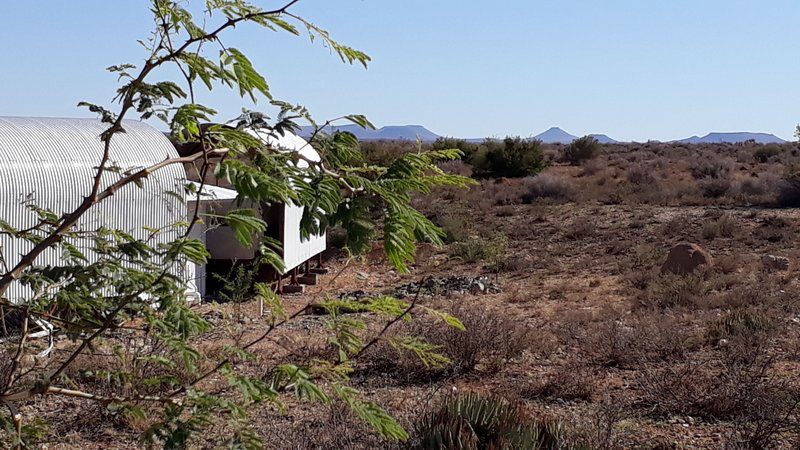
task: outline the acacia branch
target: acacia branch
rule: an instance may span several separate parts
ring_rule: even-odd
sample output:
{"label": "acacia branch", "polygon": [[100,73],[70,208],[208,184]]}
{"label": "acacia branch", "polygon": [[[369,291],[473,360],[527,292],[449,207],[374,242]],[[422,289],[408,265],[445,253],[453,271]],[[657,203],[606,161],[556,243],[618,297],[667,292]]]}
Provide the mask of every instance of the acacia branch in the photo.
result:
{"label": "acacia branch", "polygon": [[7,395],[0,396],[0,402],[10,405],[16,402],[32,399],[34,395],[56,395],[79,398],[107,403],[128,403],[144,401],[178,405],[182,403],[180,400],[171,398],[155,396],[106,396],[75,390],[51,386],[47,386],[46,388],[29,390]]}
{"label": "acacia branch", "polygon": [[[273,331],[299,316],[307,310],[313,303],[308,303],[297,311],[291,315],[286,317],[278,322],[271,324],[265,332],[257,338],[251,341],[247,344],[241,347],[241,350],[247,350],[268,338]],[[185,393],[190,388],[201,382],[220,370],[226,365],[231,363],[231,358],[223,358],[217,365],[189,383],[174,391],[167,396],[172,397]]]}
{"label": "acacia branch", "polygon": [[382,330],[376,335],[355,354],[350,360],[359,358],[362,355],[371,347],[381,340],[391,327],[401,320],[408,316],[416,306],[421,293],[422,287],[429,278],[430,277],[424,277],[420,282],[416,293],[413,299],[407,308],[399,315],[386,323]]}

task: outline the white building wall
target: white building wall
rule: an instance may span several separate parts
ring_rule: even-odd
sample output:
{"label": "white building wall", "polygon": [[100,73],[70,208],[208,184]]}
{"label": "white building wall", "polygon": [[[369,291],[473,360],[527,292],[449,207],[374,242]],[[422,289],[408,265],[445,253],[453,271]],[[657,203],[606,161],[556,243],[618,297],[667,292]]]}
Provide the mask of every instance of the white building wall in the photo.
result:
{"label": "white building wall", "polygon": [[[289,204],[285,206],[283,230],[284,234],[283,250],[285,270],[286,273],[308,260],[321,253],[326,249],[327,237],[325,233],[318,235],[312,235],[307,239],[302,238],[300,232],[300,223],[303,213],[303,207]],[[251,132],[278,151],[294,151],[311,161],[321,161],[321,157],[313,147],[304,138],[288,132],[279,137],[263,132]],[[301,160],[297,163],[300,168],[308,167],[308,162]]]}
{"label": "white building wall", "polygon": [[[0,219],[18,228],[32,226],[37,218],[21,204],[26,201],[60,214],[73,210],[90,191],[93,176],[101,158],[103,149],[99,136],[108,126],[95,119],[68,119],[0,117]],[[185,171],[179,164],[158,171],[148,177],[140,188],[132,184],[125,187],[89,211],[78,224],[79,229],[94,230],[101,226],[123,230],[139,238],[147,237],[144,227],[161,228],[185,219],[187,215],[184,191]],[[111,149],[111,163],[125,170],[144,167],[178,155],[170,141],[159,131],[141,122],[124,121],[125,132],[114,136]],[[0,234],[0,249],[5,263],[0,265],[0,273],[14,266],[32,245]],[[30,296],[30,292],[16,283],[6,294],[11,301],[20,301]],[[60,263],[61,255],[55,251],[48,251],[37,260],[38,265]],[[159,235],[153,244],[169,242],[179,235],[179,230]],[[187,279],[194,278],[194,265],[174,269]],[[107,173],[101,183],[105,187],[119,179],[119,174]],[[163,194],[167,191],[173,191],[178,197]],[[95,255],[88,254],[91,261]]]}

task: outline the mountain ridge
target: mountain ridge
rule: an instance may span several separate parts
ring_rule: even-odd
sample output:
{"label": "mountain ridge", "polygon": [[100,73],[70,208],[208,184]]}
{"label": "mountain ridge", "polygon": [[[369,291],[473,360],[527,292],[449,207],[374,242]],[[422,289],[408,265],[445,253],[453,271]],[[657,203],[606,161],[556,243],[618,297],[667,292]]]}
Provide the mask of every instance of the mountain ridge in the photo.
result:
{"label": "mountain ridge", "polygon": [[[431,142],[443,136],[433,132],[421,125],[387,125],[374,130],[366,129],[350,124],[351,125],[331,126],[326,127],[326,132],[343,131],[352,133],[360,140],[366,141],[387,140],[407,140],[414,141],[418,139],[424,142]],[[703,136],[696,136],[664,142],[691,144],[726,143],[740,143],[752,140],[760,144],[783,143],[788,141],[769,133],[745,132],[711,132]],[[547,130],[532,137],[548,144],[568,144],[580,137],[567,132],[559,127],[552,127]],[[605,134],[588,134],[604,144],[623,143],[627,141],[617,141]],[[314,126],[305,126],[300,129],[300,135],[306,138],[310,137],[314,131]],[[468,138],[468,142],[480,142],[484,138]]]}

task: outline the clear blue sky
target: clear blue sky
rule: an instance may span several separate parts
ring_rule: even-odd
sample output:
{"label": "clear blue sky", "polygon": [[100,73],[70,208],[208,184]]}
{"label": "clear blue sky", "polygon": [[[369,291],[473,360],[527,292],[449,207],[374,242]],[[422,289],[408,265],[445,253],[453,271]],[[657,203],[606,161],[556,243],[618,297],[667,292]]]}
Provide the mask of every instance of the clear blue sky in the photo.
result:
{"label": "clear blue sky", "polygon": [[[293,10],[330,30],[333,36],[370,54],[374,59],[368,70],[343,64],[319,45],[246,26],[228,37],[228,44],[244,49],[268,78],[276,97],[308,106],[320,118],[363,112],[376,124],[422,124],[438,134],[468,137],[535,134],[556,125],[574,134],[603,133],[623,140],[672,139],[714,131],[760,131],[790,138],[800,118],[800,3],[796,0],[605,0],[504,0],[486,1],[420,0],[302,0]],[[86,116],[75,105],[80,100],[108,103],[116,86],[114,77],[102,69],[121,62],[139,62],[144,54],[135,40],[146,37],[150,24],[146,0],[0,1],[0,42],[3,50],[0,74],[0,115]],[[204,95],[226,117],[235,116],[244,103],[235,94]],[[273,6],[279,2],[257,0],[258,5]]]}

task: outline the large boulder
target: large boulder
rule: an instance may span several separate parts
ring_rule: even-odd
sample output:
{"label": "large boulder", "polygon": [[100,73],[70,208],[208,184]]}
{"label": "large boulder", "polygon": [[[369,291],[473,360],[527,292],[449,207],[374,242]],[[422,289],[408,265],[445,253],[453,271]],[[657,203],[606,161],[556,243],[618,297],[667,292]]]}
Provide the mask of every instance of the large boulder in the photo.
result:
{"label": "large boulder", "polygon": [[713,260],[712,255],[698,245],[690,243],[681,243],[672,247],[665,262],[661,268],[661,273],[671,273],[681,275],[687,275],[692,273],[699,267],[704,265],[709,266],[713,266]]}

